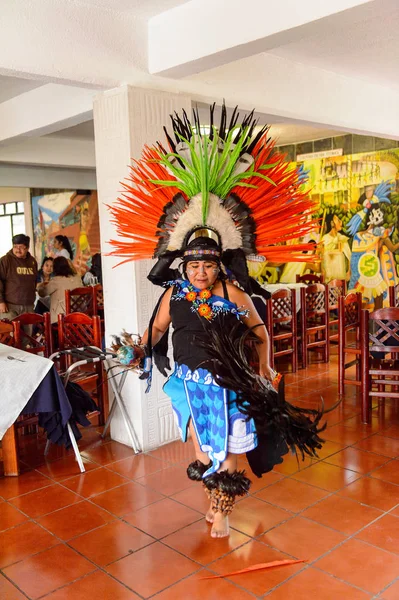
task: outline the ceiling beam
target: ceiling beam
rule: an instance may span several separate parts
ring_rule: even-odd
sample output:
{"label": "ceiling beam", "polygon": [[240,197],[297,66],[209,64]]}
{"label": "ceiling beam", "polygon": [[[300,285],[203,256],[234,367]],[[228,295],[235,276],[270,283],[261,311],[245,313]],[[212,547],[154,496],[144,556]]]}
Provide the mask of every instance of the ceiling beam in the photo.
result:
{"label": "ceiling beam", "polygon": [[[292,42],[336,24],[340,20],[347,20],[351,10],[373,2],[373,0],[335,0],[331,2],[316,0],[280,0],[272,4],[264,0],[229,0],[228,4],[223,0],[193,0],[149,19],[148,30],[149,51],[148,56],[149,72],[175,78],[183,77],[266,51]],[[357,14],[355,9],[352,17]]]}

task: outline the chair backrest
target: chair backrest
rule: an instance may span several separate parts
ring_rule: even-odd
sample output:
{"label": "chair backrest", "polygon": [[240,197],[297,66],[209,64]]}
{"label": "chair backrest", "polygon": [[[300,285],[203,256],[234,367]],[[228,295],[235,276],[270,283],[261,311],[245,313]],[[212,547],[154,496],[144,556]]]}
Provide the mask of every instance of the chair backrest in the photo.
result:
{"label": "chair backrest", "polygon": [[393,307],[379,309],[371,313],[366,310],[361,310],[361,319],[362,345],[364,349],[368,346],[368,351],[373,352],[392,353],[399,354],[399,308]]}
{"label": "chair backrest", "polygon": [[58,326],[59,348],[61,350],[65,349],[92,345],[93,346],[101,347],[101,337],[100,318],[96,316],[91,317],[83,313],[77,312],[58,316]]}
{"label": "chair backrest", "polygon": [[362,295],[358,292],[350,292],[348,295],[339,297],[339,321],[344,331],[354,330],[360,327],[360,321],[362,306]]}
{"label": "chair backrest", "polygon": [[14,321],[12,322],[8,320],[0,320],[0,343],[18,348],[21,348],[20,328],[20,324]]}
{"label": "chair backrest", "polygon": [[21,341],[25,351],[35,354],[43,354],[44,357],[49,357],[52,353],[53,350],[50,314],[51,313],[47,312],[42,315],[34,313],[24,313],[14,318],[12,322],[17,322],[21,325],[20,334]]}
{"label": "chair backrest", "polygon": [[307,285],[319,283],[324,283],[324,277],[322,274],[318,275],[314,274],[305,274],[303,275],[296,275],[296,283],[304,283]]}
{"label": "chair backrest", "polygon": [[85,315],[93,316],[98,314],[97,286],[88,286],[84,287],[80,287],[65,291],[65,302],[66,314],[75,313],[77,312],[87,314]]}
{"label": "chair backrest", "polygon": [[328,282],[329,309],[338,309],[339,296],[345,296],[346,292],[346,284],[345,280],[335,279]]}
{"label": "chair backrest", "polygon": [[322,315],[327,313],[328,309],[328,286],[320,283],[309,285],[305,288],[302,288],[302,292],[303,292],[305,296],[306,318],[310,318],[318,315]]}
{"label": "chair backrest", "polygon": [[389,287],[389,303],[390,307],[399,307],[399,283],[398,285],[392,286]]}
{"label": "chair backrest", "polygon": [[296,305],[295,290],[291,289],[280,289],[273,293],[271,297],[267,302],[268,316],[268,322],[271,326],[274,324],[284,323],[284,324],[296,322]]}

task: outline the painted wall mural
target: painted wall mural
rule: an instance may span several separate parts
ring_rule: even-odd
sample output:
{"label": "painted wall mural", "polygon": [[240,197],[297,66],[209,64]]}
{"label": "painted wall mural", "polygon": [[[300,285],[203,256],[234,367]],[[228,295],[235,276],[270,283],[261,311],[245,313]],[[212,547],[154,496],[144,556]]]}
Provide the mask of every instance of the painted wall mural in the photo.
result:
{"label": "painted wall mural", "polygon": [[91,256],[100,251],[100,237],[97,192],[82,193],[74,191],[67,191],[58,193],[41,195],[32,197],[32,209],[35,255],[40,265],[44,256],[52,256],[56,253],[53,244],[55,235],[63,235],[67,236],[71,244],[74,254],[73,262],[78,272],[83,275],[90,268]]}
{"label": "painted wall mural", "polygon": [[[308,175],[307,187],[319,206],[318,214],[320,225],[310,237],[318,244],[314,251],[320,256],[320,265],[305,264],[279,265],[278,280],[285,283],[294,282],[296,275],[308,271],[323,272],[326,282],[336,279],[346,279],[348,290],[360,291],[366,303],[372,308],[375,298],[382,295],[385,306],[388,300],[388,287],[398,283],[399,263],[399,148],[381,151],[307,160],[298,163]],[[265,265],[265,273],[270,266]]]}

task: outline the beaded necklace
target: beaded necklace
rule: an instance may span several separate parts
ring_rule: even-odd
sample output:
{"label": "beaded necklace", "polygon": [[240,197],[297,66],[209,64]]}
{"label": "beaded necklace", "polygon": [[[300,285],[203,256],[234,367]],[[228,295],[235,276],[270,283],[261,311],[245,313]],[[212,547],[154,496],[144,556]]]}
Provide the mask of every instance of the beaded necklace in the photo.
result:
{"label": "beaded necklace", "polygon": [[214,285],[209,286],[209,287],[199,291],[195,289],[192,284],[188,284],[187,288],[188,292],[184,295],[186,300],[192,303],[193,308],[197,311],[199,315],[207,319],[208,320],[212,320],[215,315],[213,313],[211,304],[209,301],[212,296],[211,290],[213,289]]}

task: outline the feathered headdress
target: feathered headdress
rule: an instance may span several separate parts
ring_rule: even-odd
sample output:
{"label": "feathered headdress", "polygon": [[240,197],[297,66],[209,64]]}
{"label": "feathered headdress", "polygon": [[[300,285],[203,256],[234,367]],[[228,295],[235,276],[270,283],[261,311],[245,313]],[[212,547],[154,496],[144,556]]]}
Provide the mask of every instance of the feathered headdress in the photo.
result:
{"label": "feathered headdress", "polygon": [[127,182],[123,183],[124,192],[110,209],[120,240],[111,240],[112,254],[128,261],[162,256],[166,253],[182,251],[188,242],[190,232],[204,226],[218,234],[223,252],[238,250],[246,255],[255,254],[274,262],[308,261],[309,257],[302,253],[313,248],[308,244],[284,245],[287,241],[304,236],[314,228],[316,223],[312,216],[315,210],[314,202],[302,187],[304,174],[285,161],[285,156],[275,150],[275,144],[268,136],[269,126],[258,128],[253,111],[244,117],[239,125],[239,114],[236,107],[228,122],[226,107],[222,106],[220,125],[214,126],[214,104],[210,109],[210,121],[206,127],[201,125],[198,110],[194,110],[192,123],[185,112],[171,116],[172,134],[165,130],[169,151],[159,143],[153,147],[145,147],[141,160],[134,162]]}

